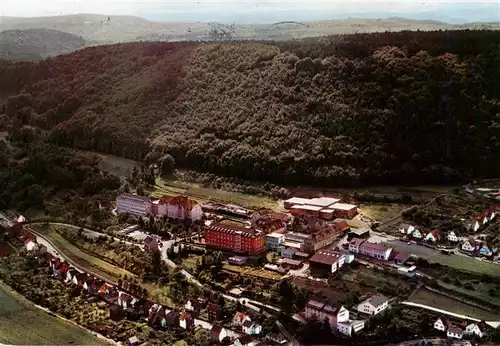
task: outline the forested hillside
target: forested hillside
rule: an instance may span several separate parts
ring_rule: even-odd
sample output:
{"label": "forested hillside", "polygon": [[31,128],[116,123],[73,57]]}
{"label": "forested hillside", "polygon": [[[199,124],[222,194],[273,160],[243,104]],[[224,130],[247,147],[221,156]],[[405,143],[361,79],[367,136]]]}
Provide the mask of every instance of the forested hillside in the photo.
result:
{"label": "forested hillside", "polygon": [[228,44],[166,43],[133,43],[88,48],[68,55],[36,63],[0,62],[0,72],[7,82],[0,84],[0,92],[5,98],[3,122],[14,133],[21,131],[24,124],[48,130],[48,140],[60,145],[117,154],[131,159],[154,161],[169,152],[179,166],[223,175],[288,184],[342,185],[360,183],[433,183],[450,182],[465,178],[499,176],[500,170],[500,33],[492,31],[446,31],[442,32],[410,32],[348,35],[278,43],[236,42]]}

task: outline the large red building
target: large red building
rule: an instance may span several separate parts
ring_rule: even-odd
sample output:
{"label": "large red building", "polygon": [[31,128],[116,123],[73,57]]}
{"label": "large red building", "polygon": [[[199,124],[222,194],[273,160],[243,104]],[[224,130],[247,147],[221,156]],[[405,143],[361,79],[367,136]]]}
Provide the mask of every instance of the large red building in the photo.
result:
{"label": "large red building", "polygon": [[215,248],[253,255],[261,253],[265,250],[265,233],[251,228],[245,228],[226,224],[218,223],[205,227],[205,242],[206,246]]}

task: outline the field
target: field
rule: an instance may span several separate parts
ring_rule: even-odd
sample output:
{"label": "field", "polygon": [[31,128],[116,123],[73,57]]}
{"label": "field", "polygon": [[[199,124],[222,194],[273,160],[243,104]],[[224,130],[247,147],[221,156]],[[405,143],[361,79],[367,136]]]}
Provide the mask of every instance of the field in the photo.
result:
{"label": "field", "polygon": [[[481,301],[490,304],[496,305],[500,310],[500,291],[498,291],[498,286],[482,282],[478,282],[472,283],[473,289],[469,289],[461,286],[457,286],[452,283],[446,283],[442,281],[439,281],[439,285],[445,288],[459,293],[463,295],[468,296],[481,302]],[[490,294],[490,290],[495,293],[494,295]]]}
{"label": "field", "polygon": [[392,220],[401,216],[402,211],[409,206],[404,204],[386,203],[360,203],[359,206],[361,210],[361,214],[373,220],[383,223],[389,220]]}
{"label": "field", "polygon": [[424,288],[420,288],[409,300],[411,302],[422,304],[454,313],[459,314],[466,315],[470,317],[487,321],[500,321],[500,315],[472,306],[468,305],[459,301],[452,299],[440,294],[432,292]]}
{"label": "field", "polygon": [[229,271],[238,273],[242,275],[256,278],[260,278],[277,281],[282,279],[283,275],[276,272],[271,271],[262,269],[258,269],[250,267],[242,266],[235,266],[226,264],[222,268]]}
{"label": "field", "polygon": [[[218,189],[207,188],[203,187],[198,184],[186,182],[178,179],[173,179],[165,180],[157,177],[155,189],[150,194],[155,197],[160,197],[164,195],[175,195],[184,194],[190,196],[203,203],[209,201],[230,204],[237,204],[247,208],[254,209],[266,207],[273,210],[278,207],[278,202],[266,197],[234,192]],[[123,178],[127,177],[132,171],[134,166],[139,167],[139,163],[134,161],[109,155],[99,155],[102,159],[99,164],[100,169],[113,173]]]}
{"label": "field", "polygon": [[481,261],[472,258],[459,255],[446,255],[442,254],[438,251],[423,246],[415,245],[409,245],[401,241],[394,241],[386,242],[397,251],[401,251],[411,253],[423,258],[432,263],[437,263],[456,269],[473,273],[486,274],[500,278],[500,265]]}
{"label": "field", "polygon": [[36,307],[20,295],[12,291],[0,282],[0,343],[8,344],[45,345],[66,345],[70,344],[93,345],[111,345],[107,341],[101,339],[74,325],[52,316]]}

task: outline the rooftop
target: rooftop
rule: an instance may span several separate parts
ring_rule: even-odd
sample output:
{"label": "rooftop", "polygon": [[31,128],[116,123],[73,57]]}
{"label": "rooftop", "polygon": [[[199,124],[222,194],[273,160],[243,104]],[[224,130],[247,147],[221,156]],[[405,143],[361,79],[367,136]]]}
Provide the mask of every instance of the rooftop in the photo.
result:
{"label": "rooftop", "polygon": [[315,206],[320,206],[324,208],[336,203],[340,201],[340,199],[333,198],[327,197],[318,197],[320,198],[316,198],[310,199],[308,203],[307,204]]}
{"label": "rooftop", "polygon": [[367,300],[369,303],[376,307],[377,307],[383,304],[389,300],[388,298],[382,295],[376,295]]}
{"label": "rooftop", "polygon": [[314,262],[329,265],[331,265],[337,262],[342,256],[341,254],[334,252],[330,250],[319,250],[310,260],[310,262]]}
{"label": "rooftop", "polygon": [[358,235],[362,235],[367,233],[371,230],[370,229],[362,228],[354,228],[356,229],[351,229],[349,233],[357,234]]}
{"label": "rooftop", "polygon": [[362,248],[367,249],[378,251],[385,251],[389,249],[390,249],[390,247],[384,244],[380,243],[373,243],[366,241],[361,244],[361,246]]}
{"label": "rooftop", "polygon": [[278,233],[270,233],[266,235],[267,237],[276,238],[280,238],[284,237],[284,234]]}
{"label": "rooftop", "polygon": [[285,203],[296,204],[307,204],[310,200],[305,198],[293,197],[289,199],[284,201]]}
{"label": "rooftop", "polygon": [[282,260],[282,264],[286,264],[294,266],[300,266],[302,263],[303,262],[299,260],[287,259],[289,258],[285,258]]}
{"label": "rooftop", "polygon": [[323,208],[321,206],[303,205],[295,205],[290,208],[295,209],[308,210],[313,211],[319,211]]}
{"label": "rooftop", "polygon": [[345,210],[347,211],[352,209],[357,208],[357,206],[352,204],[340,203],[336,203],[329,207],[333,208],[331,209],[341,210]]}

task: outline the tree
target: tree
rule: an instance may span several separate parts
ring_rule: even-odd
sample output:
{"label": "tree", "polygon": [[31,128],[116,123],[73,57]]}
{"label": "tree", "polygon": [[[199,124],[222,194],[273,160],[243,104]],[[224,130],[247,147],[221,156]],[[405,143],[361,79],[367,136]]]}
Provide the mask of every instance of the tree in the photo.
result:
{"label": "tree", "polygon": [[175,161],[173,157],[169,154],[165,154],[161,159],[161,165],[160,167],[162,176],[166,177],[172,174],[174,170],[175,166]]}

